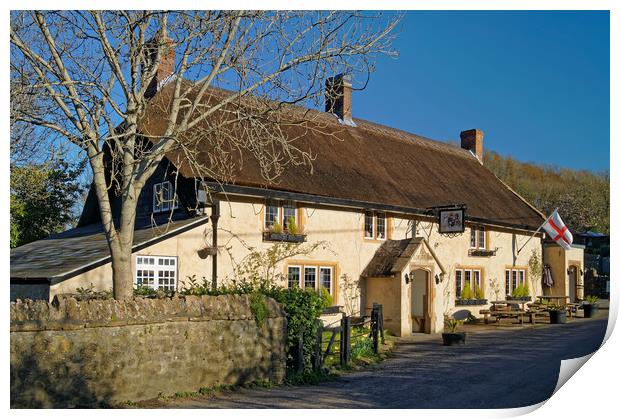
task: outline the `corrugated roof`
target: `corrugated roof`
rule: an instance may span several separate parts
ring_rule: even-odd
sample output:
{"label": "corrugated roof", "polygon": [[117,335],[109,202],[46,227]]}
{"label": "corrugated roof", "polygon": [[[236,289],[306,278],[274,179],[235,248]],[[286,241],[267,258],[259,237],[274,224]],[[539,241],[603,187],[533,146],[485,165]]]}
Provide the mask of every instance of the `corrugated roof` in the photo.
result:
{"label": "corrugated roof", "polygon": [[[311,168],[307,165],[290,165],[276,183],[264,181],[258,160],[234,150],[230,150],[230,160],[234,168],[229,184],[257,187],[417,209],[452,204],[466,204],[467,216],[527,229],[536,229],[542,222],[541,214],[506,186],[468,151],[452,145],[356,118],[356,127],[341,125],[333,115],[290,106],[283,114],[292,120],[303,116],[305,123],[282,127],[288,138],[295,138],[295,146],[316,156]],[[140,125],[142,131],[151,136],[162,135],[166,127],[166,111],[171,93],[165,89],[156,95]],[[169,152],[168,158],[178,166],[183,177],[197,177],[197,169],[187,163],[182,151]],[[209,168],[211,146],[198,144],[198,161]],[[197,129],[186,134],[184,141],[191,141],[200,136]],[[207,100],[212,101],[224,94],[218,89]],[[240,128],[239,135],[243,136],[245,131]],[[209,173],[200,173],[207,178]]]}
{"label": "corrugated roof", "polygon": [[[75,275],[86,269],[91,269],[109,261],[110,257],[108,246],[101,224],[93,224],[88,226],[71,229],[43,240],[36,241],[11,250],[10,262],[11,268],[11,280],[48,279],[53,282],[62,280]],[[155,226],[148,220],[138,220],[133,243],[134,250],[152,241],[164,239],[175,235],[208,221],[208,217],[204,216],[181,220],[171,221],[169,225],[163,219]]]}

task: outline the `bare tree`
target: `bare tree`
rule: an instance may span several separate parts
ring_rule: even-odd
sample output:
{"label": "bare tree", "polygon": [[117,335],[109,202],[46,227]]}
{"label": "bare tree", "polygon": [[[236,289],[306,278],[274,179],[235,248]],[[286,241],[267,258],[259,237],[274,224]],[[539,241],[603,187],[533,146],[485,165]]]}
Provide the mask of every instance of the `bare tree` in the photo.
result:
{"label": "bare tree", "polygon": [[[391,43],[400,15],[386,16],[370,12],[214,11],[23,11],[11,13],[11,55],[20,56],[28,65],[22,76],[30,78],[29,86],[55,106],[45,113],[22,112],[15,115],[15,120],[52,130],[66,138],[87,154],[93,174],[93,183],[112,260],[114,295],[118,300],[132,297],[131,255],[137,200],[144,185],[164,156],[177,155],[175,164],[188,164],[194,168],[197,176],[226,181],[223,168],[230,167],[233,153],[251,156],[258,160],[264,179],[276,179],[288,165],[311,165],[312,156],[296,147],[294,139],[282,125],[298,124],[305,129],[321,129],[306,124],[307,115],[292,110],[291,104],[318,104],[323,95],[325,76],[348,72],[365,85],[377,54],[393,54]],[[117,194],[121,202],[120,214],[112,214],[109,192]],[[106,178],[104,156],[111,155],[113,176]],[[208,164],[196,156],[207,152]]]}

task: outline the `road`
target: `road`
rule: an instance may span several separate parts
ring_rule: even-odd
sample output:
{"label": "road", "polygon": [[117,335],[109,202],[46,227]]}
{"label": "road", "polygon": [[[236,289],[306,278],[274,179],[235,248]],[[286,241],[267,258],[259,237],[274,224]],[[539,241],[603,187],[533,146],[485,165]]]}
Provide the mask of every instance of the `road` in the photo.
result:
{"label": "road", "polygon": [[157,407],[192,408],[506,408],[527,406],[541,402],[550,397],[556,385],[561,360],[583,356],[596,350],[600,345],[605,334],[607,317],[596,319],[580,319],[564,325],[546,325],[516,330],[489,330],[468,334],[466,345],[443,347],[439,335],[412,338],[398,345],[389,359],[370,370],[350,373],[331,381],[312,386],[285,386],[267,389],[241,389],[202,398],[172,399]]}

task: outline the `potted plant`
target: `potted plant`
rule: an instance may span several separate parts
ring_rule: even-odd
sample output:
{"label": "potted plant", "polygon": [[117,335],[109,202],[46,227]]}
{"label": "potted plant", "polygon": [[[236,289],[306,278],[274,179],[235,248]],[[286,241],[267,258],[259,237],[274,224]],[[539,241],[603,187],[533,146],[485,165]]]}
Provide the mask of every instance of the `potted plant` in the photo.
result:
{"label": "potted plant", "polygon": [[565,324],[567,321],[567,316],[566,307],[561,304],[551,304],[549,307],[549,315],[551,324]]}
{"label": "potted plant", "polygon": [[586,297],[586,301],[582,302],[582,308],[584,312],[584,318],[590,318],[595,316],[598,312],[598,303],[597,305],[598,298],[597,296],[589,295],[587,296]]}
{"label": "potted plant", "polygon": [[462,320],[457,320],[449,316],[445,316],[444,322],[444,326],[449,332],[442,333],[443,345],[448,346],[459,343],[464,344],[465,342],[466,332],[456,332],[462,323]]}

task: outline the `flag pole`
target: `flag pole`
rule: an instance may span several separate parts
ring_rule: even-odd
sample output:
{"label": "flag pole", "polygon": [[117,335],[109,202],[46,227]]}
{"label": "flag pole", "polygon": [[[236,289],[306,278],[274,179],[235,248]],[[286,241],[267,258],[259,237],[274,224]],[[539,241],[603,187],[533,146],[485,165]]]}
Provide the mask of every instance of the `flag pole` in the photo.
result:
{"label": "flag pole", "polygon": [[557,212],[558,208],[557,207],[538,228],[528,239],[521,247],[517,249],[517,256],[520,252],[529,242],[541,229],[553,215],[553,214]]}

